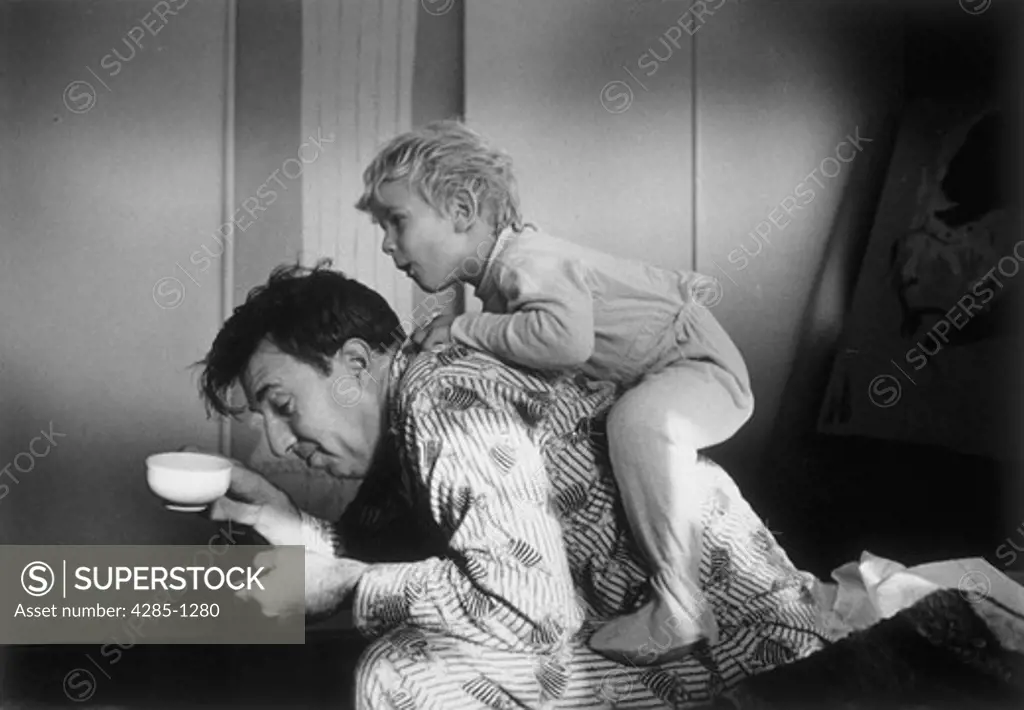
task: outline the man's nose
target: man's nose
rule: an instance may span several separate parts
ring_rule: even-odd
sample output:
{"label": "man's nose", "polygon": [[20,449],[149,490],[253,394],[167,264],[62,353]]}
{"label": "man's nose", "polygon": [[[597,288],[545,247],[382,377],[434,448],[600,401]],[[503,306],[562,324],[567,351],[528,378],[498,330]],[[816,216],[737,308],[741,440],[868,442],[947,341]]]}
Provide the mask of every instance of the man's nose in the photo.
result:
{"label": "man's nose", "polygon": [[293,445],[298,441],[287,425],[282,421],[275,417],[267,417],[265,420],[265,428],[268,444],[273,454],[277,457],[282,457],[286,456]]}

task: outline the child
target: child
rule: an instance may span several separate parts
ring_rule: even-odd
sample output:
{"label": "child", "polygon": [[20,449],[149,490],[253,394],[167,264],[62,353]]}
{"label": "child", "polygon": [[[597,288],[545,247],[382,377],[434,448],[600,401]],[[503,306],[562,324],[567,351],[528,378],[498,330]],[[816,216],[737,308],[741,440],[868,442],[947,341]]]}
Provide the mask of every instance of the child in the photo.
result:
{"label": "child", "polygon": [[[618,383],[625,392],[609,412],[608,427],[610,457],[631,531],[651,565],[652,599],[634,613],[607,623],[590,638],[592,649],[616,660],[647,665],[677,658],[699,641],[717,642],[718,628],[700,589],[701,507],[706,499],[696,452],[729,439],[752,416],[753,402],[746,365],[736,347],[694,292],[710,280],[693,273],[670,271],[604,254],[543,233],[522,223],[510,160],[458,122],[438,122],[397,137],[384,147],[364,172],[365,191],[356,208],[370,213],[385,230],[383,251],[424,290],[433,294],[457,283],[470,283],[484,305],[484,313],[440,316],[413,337],[423,348],[452,339],[526,367],[545,370],[579,370],[591,378]],[[640,658],[639,649],[669,633],[673,637],[660,656]]]}

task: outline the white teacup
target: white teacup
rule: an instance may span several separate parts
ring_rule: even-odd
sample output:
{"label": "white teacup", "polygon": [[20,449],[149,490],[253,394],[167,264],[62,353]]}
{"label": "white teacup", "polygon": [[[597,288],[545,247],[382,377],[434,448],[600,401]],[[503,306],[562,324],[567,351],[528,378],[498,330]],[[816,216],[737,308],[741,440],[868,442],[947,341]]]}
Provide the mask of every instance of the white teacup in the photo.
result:
{"label": "white teacup", "polygon": [[230,485],[232,462],[222,456],[193,452],[173,452],[157,454],[147,457],[147,482],[152,491],[165,501],[167,509],[184,512],[199,512],[226,493]]}

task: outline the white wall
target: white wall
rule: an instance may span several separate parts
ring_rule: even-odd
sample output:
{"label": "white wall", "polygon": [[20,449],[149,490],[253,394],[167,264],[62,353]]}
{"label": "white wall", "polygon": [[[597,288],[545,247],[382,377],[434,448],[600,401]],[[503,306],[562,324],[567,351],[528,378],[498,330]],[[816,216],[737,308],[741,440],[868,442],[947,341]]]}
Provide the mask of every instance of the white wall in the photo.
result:
{"label": "white wall", "polygon": [[[846,290],[857,269],[859,255],[836,243],[864,237],[843,232],[844,223],[838,219],[843,199],[870,218],[875,206],[861,176],[878,179],[888,159],[885,130],[898,106],[900,79],[898,4],[865,8],[840,0],[752,0],[722,11],[697,38],[697,268],[721,279],[724,299],[714,310],[747,357],[757,401],[755,416],[723,454],[744,471],[755,471],[778,428],[804,425],[804,421],[780,422],[784,396],[800,399],[797,409],[817,411],[823,391],[818,382],[804,381],[794,367],[799,349],[838,339],[848,302]],[[825,267],[830,248],[837,257]]]}
{"label": "white wall", "polygon": [[[685,32],[665,46],[659,40],[681,13],[678,3],[623,2],[619,0],[525,0],[513,3],[490,1],[466,4],[466,119],[514,157],[525,217],[552,233],[623,256],[640,256],[676,268],[689,268],[692,262],[692,192],[690,36]],[[666,61],[660,64],[645,55],[652,46]]]}
{"label": "white wall", "polygon": [[[184,543],[209,539],[209,522],[164,511],[145,486],[145,455],[189,442],[216,449],[218,428],[206,420],[188,364],[202,357],[216,332],[221,304],[220,261],[201,274],[188,259],[205,244],[217,254],[212,235],[221,222],[225,43],[225,2],[174,0],[179,12],[161,19],[150,13],[153,2],[24,2],[0,4],[0,93],[6,106],[0,130],[0,318],[0,467],[27,451],[34,434],[50,425],[65,437],[14,484],[0,502],[0,539],[5,543]],[[73,81],[90,81],[98,94],[91,110],[74,114],[61,99],[66,87]],[[160,297],[167,306],[184,296],[177,308],[160,308],[154,300],[154,285],[162,278],[177,278],[180,284],[165,281]],[[89,105],[81,84],[67,94],[71,107],[80,110]],[[124,59],[119,71],[109,56],[116,47]],[[123,43],[130,30],[142,47]],[[186,267],[195,282],[177,270]]]}
{"label": "white wall", "polygon": [[[714,311],[747,356],[758,404],[750,425],[715,454],[741,478],[757,469],[776,421],[840,202],[858,160],[843,164],[836,178],[820,178],[825,186],[780,230],[773,226],[768,245],[740,272],[727,258],[743,244],[757,252],[749,233],[773,211],[859,125],[867,138],[883,119],[895,79],[891,65],[896,36],[892,13],[847,11],[849,3],[709,0],[698,18],[685,2],[570,0],[566,2],[478,0],[467,5],[467,119],[509,150],[516,160],[527,217],[564,236],[619,254],[677,268],[694,268],[720,278],[724,297]],[[814,327],[834,332],[842,316],[843,300],[828,291]],[[803,406],[817,407],[812,393]]]}

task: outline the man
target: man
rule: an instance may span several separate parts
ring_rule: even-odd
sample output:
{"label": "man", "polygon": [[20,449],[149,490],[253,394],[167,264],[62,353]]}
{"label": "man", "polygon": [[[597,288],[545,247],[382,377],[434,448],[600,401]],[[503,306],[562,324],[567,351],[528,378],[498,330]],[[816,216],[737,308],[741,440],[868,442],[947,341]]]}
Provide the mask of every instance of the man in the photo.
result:
{"label": "man", "polygon": [[[722,631],[719,643],[658,666],[624,665],[591,652],[586,641],[596,627],[645,603],[649,575],[624,522],[600,429],[616,394],[610,386],[514,369],[486,354],[457,345],[413,355],[403,350],[399,320],[378,293],[323,266],[279,268],[224,325],[204,363],[202,391],[210,407],[223,415],[239,411],[227,401],[233,385],[239,382],[276,456],[294,455],[337,476],[367,475],[358,496],[336,527],[298,511],[285,494],[255,473],[236,468],[231,492],[248,502],[221,499],[211,515],[251,525],[273,545],[306,545],[306,613],[328,615],[351,603],[357,627],[374,641],[357,668],[357,707],[507,708],[678,707],[712,701],[745,677],[810,654],[829,643],[810,591],[814,577],[798,572],[724,472],[708,462],[701,583]],[[259,597],[266,614],[289,613],[288,601]],[[658,633],[636,655],[655,658],[661,649]]]}

